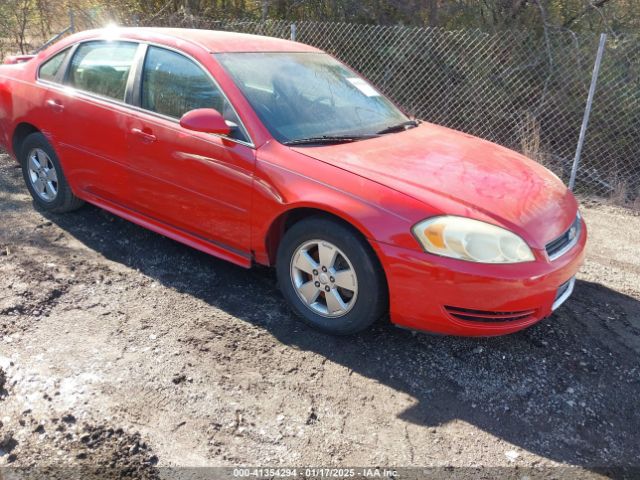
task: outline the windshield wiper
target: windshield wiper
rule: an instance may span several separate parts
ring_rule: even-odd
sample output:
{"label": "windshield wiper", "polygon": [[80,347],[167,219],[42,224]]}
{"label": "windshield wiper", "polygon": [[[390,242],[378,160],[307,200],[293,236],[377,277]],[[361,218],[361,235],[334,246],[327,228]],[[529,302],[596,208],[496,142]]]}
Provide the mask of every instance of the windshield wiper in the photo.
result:
{"label": "windshield wiper", "polygon": [[393,125],[385,128],[377,132],[379,135],[398,132],[404,131],[411,128],[418,126],[420,122],[419,120],[409,120],[399,124]]}
{"label": "windshield wiper", "polygon": [[378,136],[377,134],[368,134],[364,135],[326,135],[315,137],[311,137],[291,140],[283,142],[283,144],[288,146],[297,145],[320,144],[328,144],[347,143],[367,139],[374,138]]}

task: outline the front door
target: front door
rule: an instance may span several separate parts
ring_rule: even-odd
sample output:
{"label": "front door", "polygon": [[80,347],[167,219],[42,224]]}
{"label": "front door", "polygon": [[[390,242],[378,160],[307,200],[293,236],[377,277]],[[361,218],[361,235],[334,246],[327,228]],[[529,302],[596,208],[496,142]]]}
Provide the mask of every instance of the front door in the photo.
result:
{"label": "front door", "polygon": [[[193,60],[174,51],[154,46],[148,46],[140,79],[139,103],[142,110],[133,117],[128,130],[130,155],[128,160],[134,201],[133,208],[150,217],[193,234],[230,250],[246,254],[250,252],[250,228],[249,221],[252,181],[255,162],[255,152],[246,133],[232,107],[211,76]],[[180,127],[179,120],[184,113],[197,108],[214,108],[237,126],[229,137],[189,131]]]}

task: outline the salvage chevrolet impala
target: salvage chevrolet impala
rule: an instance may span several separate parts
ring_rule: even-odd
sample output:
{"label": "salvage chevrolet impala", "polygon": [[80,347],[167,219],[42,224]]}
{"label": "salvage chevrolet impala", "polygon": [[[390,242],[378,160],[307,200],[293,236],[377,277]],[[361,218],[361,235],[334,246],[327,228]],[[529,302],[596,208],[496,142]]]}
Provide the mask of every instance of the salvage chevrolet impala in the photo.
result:
{"label": "salvage chevrolet impala", "polygon": [[484,336],[516,332],[548,316],[572,294],[575,275],[583,259],[587,233],[574,196],[557,177],[537,163],[499,145],[407,116],[365,79],[323,51],[302,44],[273,38],[201,30],[127,28],[90,31],[72,35],[34,56],[13,57],[0,67],[0,143],[19,160],[28,190],[39,208],[59,213],[72,211],[87,202],[190,246],[247,268],[255,264],[274,266],[283,297],[304,321],[333,335],[358,332],[387,315],[398,326],[446,334]]}

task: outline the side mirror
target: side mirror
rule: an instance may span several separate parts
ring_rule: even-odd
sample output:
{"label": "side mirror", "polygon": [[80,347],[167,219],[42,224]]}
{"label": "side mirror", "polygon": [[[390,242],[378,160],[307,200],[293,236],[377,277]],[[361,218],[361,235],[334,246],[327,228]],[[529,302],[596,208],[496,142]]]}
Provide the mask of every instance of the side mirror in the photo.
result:
{"label": "side mirror", "polygon": [[227,135],[231,132],[231,128],[227,124],[223,117],[217,110],[213,109],[204,108],[192,110],[184,114],[180,120],[180,124],[183,128],[194,131],[208,133],[223,135]]}

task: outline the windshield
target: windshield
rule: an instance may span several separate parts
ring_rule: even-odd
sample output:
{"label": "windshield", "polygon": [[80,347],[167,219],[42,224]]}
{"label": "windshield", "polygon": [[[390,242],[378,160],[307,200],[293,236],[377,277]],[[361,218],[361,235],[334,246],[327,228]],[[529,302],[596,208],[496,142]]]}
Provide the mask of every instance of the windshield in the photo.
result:
{"label": "windshield", "polygon": [[234,80],[273,137],[282,143],[289,143],[304,139],[341,136],[366,137],[392,126],[408,121],[407,117],[365,80],[326,53],[223,53],[215,55]]}

